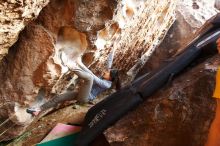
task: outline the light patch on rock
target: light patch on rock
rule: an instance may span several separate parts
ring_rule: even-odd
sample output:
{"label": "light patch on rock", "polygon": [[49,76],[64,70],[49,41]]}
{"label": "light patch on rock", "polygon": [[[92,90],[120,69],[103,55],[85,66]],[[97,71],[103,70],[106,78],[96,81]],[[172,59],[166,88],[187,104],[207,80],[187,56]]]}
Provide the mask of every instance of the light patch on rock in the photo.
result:
{"label": "light patch on rock", "polygon": [[[177,10],[182,16],[185,20],[191,27],[198,28],[202,26],[206,21],[207,20],[217,13],[218,11],[215,7],[215,0],[182,0],[178,2],[177,6]],[[197,4],[199,6],[198,9],[193,9],[193,2]]]}
{"label": "light patch on rock", "polygon": [[15,103],[14,110],[14,115],[12,115],[10,116],[10,120],[17,124],[18,125],[26,125],[32,122],[33,118],[32,115],[28,114],[26,111],[26,107],[21,107],[23,106],[19,105],[19,103]]}

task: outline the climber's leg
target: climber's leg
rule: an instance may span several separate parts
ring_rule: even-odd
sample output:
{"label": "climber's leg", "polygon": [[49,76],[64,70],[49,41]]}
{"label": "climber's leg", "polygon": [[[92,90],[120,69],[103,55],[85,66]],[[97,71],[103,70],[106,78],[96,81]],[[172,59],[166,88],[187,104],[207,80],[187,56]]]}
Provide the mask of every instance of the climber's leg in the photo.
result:
{"label": "climber's leg", "polygon": [[78,70],[75,71],[74,69],[74,73],[77,74],[78,77],[84,80],[84,81],[81,85],[78,92],[77,99],[80,103],[84,103],[88,102],[88,98],[92,88],[93,82],[93,76],[89,73],[84,71]]}
{"label": "climber's leg", "polygon": [[40,107],[41,110],[45,110],[50,108],[55,107],[60,103],[61,103],[65,101],[74,100],[72,99],[76,98],[78,93],[74,91],[68,91],[64,93],[59,95],[54,96],[53,98],[44,104]]}

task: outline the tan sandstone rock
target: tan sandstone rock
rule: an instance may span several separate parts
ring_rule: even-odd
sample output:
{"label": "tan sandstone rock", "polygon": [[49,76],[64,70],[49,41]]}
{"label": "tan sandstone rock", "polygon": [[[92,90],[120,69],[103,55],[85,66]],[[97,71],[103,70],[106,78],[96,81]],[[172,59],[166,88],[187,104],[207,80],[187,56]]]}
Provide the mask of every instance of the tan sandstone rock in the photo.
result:
{"label": "tan sandstone rock", "polygon": [[[128,146],[132,145],[151,146],[157,145],[170,146],[203,146],[206,141],[210,124],[214,116],[215,106],[215,101],[211,98],[214,87],[215,75],[211,70],[206,70],[206,65],[207,65],[216,61],[219,62],[219,57],[217,56],[194,68],[187,71],[175,79],[171,85],[167,85],[148,100],[138,107],[135,111],[131,112],[106,132],[107,135],[112,146]],[[157,68],[163,63],[178,52],[182,50],[195,36],[195,32],[200,28],[205,21],[214,15],[217,11],[214,7],[214,1],[180,1],[177,5],[176,14],[177,19],[172,26],[164,40],[159,47],[158,47],[138,74],[138,76]],[[195,2],[199,5],[199,9],[193,9],[193,2]],[[207,50],[212,51],[216,48],[208,46]]]}
{"label": "tan sandstone rock", "polygon": [[18,37],[19,34],[30,21],[37,17],[42,8],[48,4],[49,0],[40,0],[32,1],[14,0],[9,0],[5,1],[1,1],[0,4],[0,53],[0,60],[8,53],[8,49],[17,41]]}
{"label": "tan sandstone rock", "polygon": [[[5,132],[3,136],[0,136],[0,140],[6,140],[14,138],[22,132],[29,123],[32,118],[25,114],[25,108],[33,104],[40,88],[46,89],[46,98],[51,98],[50,93],[62,93],[75,79],[69,81],[64,74],[67,70],[62,66],[58,56],[58,51],[55,45],[58,31],[61,26],[72,26],[80,33],[87,35],[89,47],[84,56],[84,61],[90,66],[93,71],[97,73],[103,70],[108,55],[111,50],[115,50],[115,58],[112,66],[121,70],[123,74],[123,79],[133,78],[150,57],[156,48],[162,41],[175,19],[175,11],[177,11],[177,21],[173,28],[179,31],[177,47],[173,46],[174,50],[171,54],[177,52],[179,47],[186,43],[191,39],[184,34],[193,32],[201,26],[206,20],[217,12],[211,3],[199,1],[200,9],[194,10],[190,1],[181,1],[179,4],[177,0],[149,0],[145,1],[129,0],[116,1],[112,0],[98,0],[94,1],[82,0],[53,0],[41,11],[37,19],[28,24],[24,30],[20,33],[18,41],[11,47],[15,40],[6,42],[6,51],[10,47],[9,51],[7,56],[3,58],[0,66],[0,97],[1,101],[0,114],[1,115],[0,122],[3,122],[9,118],[9,124],[12,124],[21,130],[12,129]],[[21,28],[15,31],[10,29],[7,31],[12,31],[16,39]],[[22,18],[5,26],[8,27],[15,23],[23,22]],[[1,127],[1,131],[6,131],[8,126]],[[25,9],[24,5],[18,5],[18,9]],[[160,58],[163,54],[157,52]],[[9,1],[4,3],[9,6]],[[188,17],[186,12],[191,12]],[[164,49],[161,53],[167,53]],[[39,13],[38,8],[35,12]],[[5,12],[8,9],[4,7]],[[126,76],[128,72],[130,77]],[[203,7],[209,10],[202,9]]]}

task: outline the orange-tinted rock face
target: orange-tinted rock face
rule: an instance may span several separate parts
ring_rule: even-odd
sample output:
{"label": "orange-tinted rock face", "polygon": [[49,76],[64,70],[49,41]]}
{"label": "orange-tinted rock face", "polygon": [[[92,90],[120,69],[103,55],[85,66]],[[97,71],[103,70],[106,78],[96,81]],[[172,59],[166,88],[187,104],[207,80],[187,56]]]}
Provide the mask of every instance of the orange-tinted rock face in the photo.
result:
{"label": "orange-tinted rock face", "polygon": [[[169,18],[163,20],[164,25],[163,29],[157,31],[157,36],[151,38],[156,40],[163,35],[175,19],[173,14],[175,6],[175,1],[171,2],[166,0],[157,7],[152,1],[149,5],[148,3],[143,1],[140,2],[131,0],[127,0],[120,2],[109,0],[87,1],[81,1],[67,0],[61,1],[57,0],[53,0],[41,11],[37,19],[29,24],[27,26],[20,34],[19,39],[10,49],[9,53],[3,60],[1,64],[0,79],[1,83],[0,88],[0,98],[3,104],[10,100],[11,105],[10,110],[6,106],[4,109],[10,114],[1,119],[1,123],[8,118],[12,121],[12,123],[28,125],[28,121],[31,121],[31,117],[25,113],[25,107],[29,106],[33,104],[40,88],[46,88],[46,98],[50,98],[50,93],[59,93],[64,91],[67,87],[69,83],[65,77],[61,77],[67,70],[62,66],[59,57],[59,51],[56,47],[56,40],[58,31],[61,26],[70,26],[74,27],[76,32],[87,34],[87,40],[90,47],[84,57],[85,60],[88,65],[92,62],[97,65],[91,67],[94,69],[102,70],[110,47],[118,50],[115,57],[117,62],[115,67],[123,69],[125,64],[127,66],[125,70],[128,70],[135,62],[148,48],[144,48],[144,52],[141,47],[131,48],[130,45],[134,45],[137,43],[131,43],[132,39],[141,43],[148,34],[144,32],[140,37],[141,29],[148,31],[147,21],[150,21],[150,13],[138,13],[138,9],[149,10],[156,8],[155,14],[158,13],[150,24],[151,27],[160,15],[169,14]],[[107,41],[109,46],[104,45],[103,49],[97,47],[95,43],[99,36]],[[123,64],[119,63],[126,56],[129,58]],[[131,39],[126,35],[132,32],[133,34]],[[143,20],[144,27],[141,26],[141,21]],[[9,116],[14,114],[16,113],[14,118]],[[166,9],[165,13],[160,13]],[[163,30],[163,34],[159,32]],[[118,43],[119,46],[115,47]]]}
{"label": "orange-tinted rock face", "polygon": [[1,26],[0,35],[0,60],[8,53],[8,49],[17,41],[19,32],[23,30],[24,28],[29,22],[37,17],[42,8],[48,4],[49,0],[45,0],[29,1],[18,0],[14,1],[12,0],[8,0],[10,1],[1,1],[0,6],[1,11],[0,14],[0,28]]}
{"label": "orange-tinted rock face", "polygon": [[[47,61],[49,64],[50,57],[54,50],[53,46],[52,39],[41,25],[31,24],[23,31],[19,40],[11,50],[7,58],[8,66],[3,75],[4,77],[0,89],[2,94],[0,95],[6,100],[10,100],[20,102],[20,104],[22,100],[23,104],[26,100],[31,100],[32,96],[36,95],[36,86],[41,86],[43,85],[48,86],[49,82],[48,78],[42,76],[47,74],[46,70],[47,66]],[[57,74],[60,72],[57,70]]]}
{"label": "orange-tinted rock face", "polygon": [[[220,61],[218,56],[210,60],[205,62],[199,66],[186,71],[175,79],[172,84],[168,84],[161,90],[154,95],[148,100],[138,107],[135,111],[131,112],[112,127],[107,130],[106,135],[112,146],[131,146],[135,145],[146,146],[153,146],[157,145],[170,146],[203,146],[207,139],[209,129],[215,113],[215,100],[211,98],[213,93],[215,80],[215,73],[209,70],[206,70],[205,64],[211,64]],[[158,47],[138,74],[138,76],[157,68],[162,64],[168,60],[189,42],[194,36],[197,28],[202,22],[195,18],[204,14],[206,11],[201,12],[201,9],[197,10],[192,9],[189,11],[191,5],[189,5],[187,12],[182,9],[181,10],[177,9],[177,19],[168,32],[165,38],[159,47]],[[183,0],[178,6],[183,8],[185,4]],[[208,46],[207,50],[214,51],[215,48]],[[194,21],[189,21],[192,16]],[[214,13],[216,9],[212,9]]]}
{"label": "orange-tinted rock face", "polygon": [[[106,134],[112,146],[131,146],[135,145],[142,146],[153,146],[157,145],[170,146],[204,146],[208,133],[211,121],[213,120],[215,108],[215,101],[212,97],[214,87],[215,73],[210,70],[205,69],[208,64],[204,63],[194,68],[189,70],[174,80],[171,85],[168,85],[155,94],[142,104],[135,110],[123,118],[112,127],[107,130]],[[216,62],[220,63],[219,55],[215,57],[209,60],[209,64]]]}
{"label": "orange-tinted rock face", "polygon": [[80,1],[76,1],[76,9],[74,17],[75,17],[73,23],[74,21],[74,27],[76,27],[79,31],[86,32],[95,32],[105,27],[105,25],[106,21],[111,20],[113,16],[113,14],[115,7],[117,4],[117,2],[113,0],[107,0],[89,1],[84,0]]}
{"label": "orange-tinted rock face", "polygon": [[[78,28],[81,28],[81,31],[95,33],[96,29],[100,29],[104,27],[105,21],[112,18],[113,10],[111,11],[108,6],[109,2],[105,1],[87,2],[83,3],[70,0],[58,1],[60,0],[56,0],[50,2],[40,13],[37,19],[29,24],[19,36],[19,40],[11,47],[9,53],[3,60],[1,64],[0,75],[0,80],[2,84],[0,86],[1,112],[0,123],[7,122],[0,127],[0,133],[2,133],[5,129],[4,135],[0,134],[0,138],[2,140],[10,139],[21,133],[27,125],[31,122],[32,118],[30,115],[25,112],[25,108],[31,105],[35,100],[40,88],[46,88],[46,98],[50,98],[48,95],[52,92],[61,92],[65,89],[65,85],[69,83],[62,81],[60,85],[59,79],[63,72],[63,68],[58,57],[58,51],[55,45],[58,31],[61,26],[74,26],[74,23],[78,24],[81,21],[78,19],[86,20],[90,18],[90,14],[97,13],[95,16],[84,25],[80,24]],[[88,28],[92,21],[93,22],[94,30],[88,30]],[[101,13],[107,8],[112,13],[103,14]],[[89,11],[88,7],[97,7],[93,11]],[[6,125],[14,125],[12,129],[7,130],[9,127]],[[80,12],[87,9],[87,13],[82,13]],[[97,17],[98,14],[102,14],[102,17]],[[80,34],[79,29],[75,32]],[[75,17],[77,17],[77,21],[75,21]],[[82,40],[80,36],[79,40]],[[93,20],[95,18],[98,20]]]}
{"label": "orange-tinted rock face", "polygon": [[[7,109],[8,114],[1,119],[1,123],[9,118],[11,120],[5,124],[1,126],[1,131],[2,131],[10,127],[8,125],[15,125],[8,132],[4,134],[2,138],[6,140],[16,136],[23,131],[25,125],[31,122],[31,116],[26,113],[24,107],[28,105],[29,103],[33,102],[38,92],[40,86],[44,86],[49,89],[51,88],[52,80],[60,75],[60,68],[55,65],[51,60],[50,56],[54,53],[53,43],[53,39],[45,30],[42,26],[33,23],[28,26],[22,33],[18,41],[10,50],[7,58],[3,59],[4,63],[7,63],[4,69],[5,69],[1,74],[1,83],[0,87],[1,99],[1,105],[4,105],[1,109]],[[48,66],[53,66],[52,73]],[[6,105],[11,105],[9,111],[9,107]],[[11,103],[5,105],[5,103]]]}
{"label": "orange-tinted rock face", "polygon": [[[0,97],[1,101],[0,106],[0,123],[8,119],[10,122],[0,128],[0,133],[8,128],[9,125],[13,125],[12,129],[5,132],[3,136],[0,136],[0,141],[10,139],[21,133],[31,121],[33,119],[25,111],[26,107],[32,105],[41,87],[46,89],[46,98],[51,98],[49,93],[59,93],[64,92],[73,81],[69,81],[67,76],[63,75],[68,71],[61,64],[59,57],[59,51],[56,46],[57,33],[61,26],[70,26],[74,27],[76,34],[81,34],[86,35],[89,46],[83,57],[84,62],[88,65],[91,65],[91,69],[96,73],[103,70],[108,55],[111,50],[115,50],[115,58],[112,67],[120,69],[124,72],[123,76],[126,81],[130,78],[127,73],[133,78],[139,70],[149,58],[158,44],[162,41],[166,33],[175,20],[175,16],[176,0],[149,1],[125,0],[120,1],[110,0],[98,0],[94,1],[82,0],[52,0],[40,13],[36,20],[27,25],[25,29],[20,33],[18,41],[11,47],[7,56],[2,59],[0,70]],[[185,35],[193,30],[195,26],[201,26],[209,16],[216,14],[216,10],[211,10],[206,13],[206,18],[196,17],[192,19],[198,20],[198,24],[191,20],[191,16],[190,17],[181,11],[177,14],[179,22],[175,23],[174,28],[178,27],[178,37],[179,41],[172,47],[176,49],[171,54],[178,50],[178,47],[191,39]],[[166,113],[165,117],[159,113],[155,115],[164,118],[171,117],[176,114],[171,110],[180,104],[178,99],[175,105],[164,99],[161,104],[156,108],[160,113],[160,109]],[[156,58],[160,59],[169,54],[165,50],[155,52],[159,54]],[[153,67],[161,65],[159,61],[151,61]],[[168,119],[156,124],[156,126],[164,122],[165,127]],[[149,119],[153,119],[154,113],[149,113]],[[158,139],[160,131],[152,138]],[[137,116],[133,118],[134,122],[141,118]],[[155,107],[158,99],[154,101]],[[172,126],[172,122],[167,126]],[[149,136],[144,135],[146,139]],[[180,115],[179,119],[183,118]],[[143,111],[141,110],[138,115]]]}
{"label": "orange-tinted rock face", "polygon": [[[168,29],[175,20],[174,15],[176,1],[152,1],[144,2],[146,1],[126,0],[122,0],[121,6],[117,7],[117,13],[113,16],[113,20],[106,24],[106,28],[99,31],[95,44],[99,52],[98,56],[94,60],[94,66],[99,68],[103,68],[105,62],[99,62],[100,59],[105,61],[109,52],[113,49],[115,53],[115,58],[113,64],[114,67],[119,69],[127,73],[133,78],[137,72],[148,59],[156,47],[162,40]],[[123,62],[123,64],[120,63]]]}

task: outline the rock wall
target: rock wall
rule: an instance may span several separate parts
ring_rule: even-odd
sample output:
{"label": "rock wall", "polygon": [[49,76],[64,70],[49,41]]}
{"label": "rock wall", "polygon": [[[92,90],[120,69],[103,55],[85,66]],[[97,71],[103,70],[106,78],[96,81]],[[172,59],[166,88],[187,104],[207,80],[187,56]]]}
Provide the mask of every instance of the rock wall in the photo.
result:
{"label": "rock wall", "polygon": [[[64,75],[67,71],[61,64],[58,55],[59,51],[56,47],[57,32],[61,26],[71,26],[75,28],[76,32],[83,33],[87,36],[89,47],[85,53],[84,59],[85,63],[90,64],[92,70],[95,72],[104,68],[104,63],[111,48],[115,48],[115,58],[113,66],[120,69],[127,71],[139,61],[136,61],[147,53],[148,57],[162,39],[172,24],[175,18],[174,13],[176,1],[165,0],[161,1],[145,1],[125,0],[121,1],[107,0],[90,1],[84,0],[80,1],[72,0],[51,0],[45,8],[43,8],[36,20],[29,23],[23,31],[19,35],[19,39],[9,50],[8,55],[3,58],[0,66],[0,87],[1,111],[5,111],[1,113],[0,122],[8,121],[22,129],[13,133],[13,128],[0,135],[0,140],[7,140],[19,135],[32,120],[30,116],[25,113],[25,108],[34,104],[40,88],[46,89],[45,98],[51,98],[50,93],[58,93],[63,92],[72,81],[67,81]],[[7,130],[8,127],[4,125],[0,127],[2,131]],[[9,30],[18,35],[19,31]],[[10,25],[17,20],[12,18]],[[23,8],[23,5],[18,5],[18,8]],[[122,64],[122,61],[126,56],[127,58]],[[6,2],[8,5],[10,2]],[[161,29],[158,29],[159,25]],[[13,10],[8,10],[10,12]]]}
{"label": "rock wall", "polygon": [[[140,71],[137,76],[139,76],[144,73],[148,72],[160,66],[160,64],[164,61],[165,61],[177,53],[183,50],[188,43],[194,38],[199,31],[201,26],[210,18],[218,12],[218,11],[214,6],[215,0],[207,1],[194,1],[196,0],[188,1],[184,1],[180,0],[182,1],[178,1],[176,9],[176,19],[174,23],[169,30],[164,40],[163,41],[157,48],[151,56],[148,61]],[[195,3],[201,7],[198,8],[194,8]]]}
{"label": "rock wall", "polygon": [[[208,1],[202,0],[156,0],[152,1],[136,0],[124,0],[120,1],[112,0],[98,0],[94,1],[80,0],[51,0],[49,4],[48,1],[36,1],[40,3],[30,2],[30,6],[34,6],[34,15],[29,16],[30,8],[28,2],[15,4],[9,1],[2,3],[3,10],[4,14],[1,23],[7,35],[0,36],[4,43],[0,51],[1,56],[5,56],[2,60],[0,67],[0,123],[8,122],[3,126],[0,126],[0,141],[11,139],[22,133],[33,119],[25,112],[25,108],[33,104],[41,87],[46,89],[46,98],[51,98],[51,93],[62,93],[75,79],[69,81],[67,76],[68,72],[64,66],[62,66],[58,56],[59,51],[56,47],[57,32],[61,26],[70,26],[74,27],[76,32],[86,34],[89,46],[84,55],[83,60],[94,72],[98,73],[105,68],[105,63],[108,55],[112,50],[115,54],[115,58],[113,63],[113,67],[122,70],[124,80],[133,79],[142,66],[143,68],[138,75],[146,72],[158,67],[160,63],[170,57],[177,52],[190,41],[197,29],[209,18],[218,12],[214,7],[215,0]],[[209,97],[213,87],[213,78],[214,74],[204,70],[204,64],[178,78],[168,89],[166,88],[153,96],[150,101],[147,101],[136,110],[123,119],[112,128],[106,134],[113,145],[146,145],[146,141],[150,145],[180,145],[181,142],[186,145],[200,145],[204,142],[211,119],[213,115],[214,104]],[[162,44],[158,47],[169,29],[174,22],[172,27]],[[20,15],[13,12],[20,8],[24,14]],[[204,118],[192,116],[199,111]],[[192,126],[198,126],[197,131],[190,131]],[[200,78],[193,78],[197,72],[203,70],[198,76]],[[142,139],[136,140],[132,135],[139,135]],[[27,24],[32,19],[36,17],[39,12],[38,19]],[[185,78],[193,81],[185,84]],[[39,13],[40,9],[48,3],[48,5]],[[202,87],[190,90],[194,86]],[[166,131],[174,133],[168,136]],[[190,143],[186,143],[186,139],[190,139]],[[24,26],[27,25],[25,29],[20,33]],[[19,40],[14,44],[19,35]],[[24,16],[28,17],[27,22]],[[176,16],[177,21],[173,22]],[[149,116],[146,119],[143,115]],[[18,23],[23,25],[18,27]],[[207,84],[212,85],[207,88]],[[202,89],[201,94],[197,94]],[[6,55],[9,47],[8,55]]]}
{"label": "rock wall", "polygon": [[[94,60],[101,60],[105,61],[109,49],[115,51],[115,59],[113,63],[114,67],[126,72],[131,76],[135,76],[138,71],[147,60],[152,53],[156,47],[162,40],[166,33],[169,28],[174,21],[174,12],[176,4],[176,1],[169,1],[165,0],[155,1],[147,1],[123,0],[121,6],[117,8],[117,13],[113,16],[113,20],[110,24],[106,23],[107,27],[105,29],[98,32],[98,37],[95,43],[99,51],[96,51],[98,57]],[[102,66],[101,62],[95,65],[96,67]],[[123,62],[123,64],[120,63]]]}
{"label": "rock wall", "polygon": [[[107,130],[106,135],[111,143],[112,146],[128,146],[132,145],[149,146],[159,145],[168,146],[202,146],[205,144],[211,122],[214,116],[215,108],[215,100],[211,98],[214,87],[215,78],[215,74],[212,70],[207,70],[206,66],[213,63],[215,64],[219,64],[219,56],[215,56],[214,58],[205,61],[196,67],[191,66],[187,71],[176,78],[171,85],[167,85],[148,100],[138,107],[135,111],[131,112],[112,127]],[[195,37],[196,32],[205,21],[218,11],[214,7],[215,1],[179,1],[177,5],[176,14],[176,20],[167,34],[165,38],[158,48],[156,49],[147,62],[137,75],[137,77],[143,74],[159,67],[164,62],[181,50]],[[207,45],[207,50],[213,52],[216,48]],[[195,2],[199,7],[195,6]],[[205,52],[207,56],[209,52]]]}
{"label": "rock wall", "polygon": [[112,146],[135,146],[133,145],[142,146],[155,146],[159,145],[168,146],[202,146],[205,144],[211,121],[213,120],[215,108],[215,101],[212,97],[214,87],[215,75],[213,71],[206,68],[207,65],[211,65],[216,63],[220,64],[220,60],[219,56],[216,56],[211,59],[204,63],[194,68],[189,70],[174,80],[171,85],[168,85],[156,93],[132,112],[131,112],[112,127],[107,130],[106,134]]}
{"label": "rock wall", "polygon": [[12,0],[8,0],[6,1],[2,1],[0,4],[0,10],[1,8],[0,15],[0,62],[4,56],[8,53],[8,49],[17,41],[18,37],[18,35],[28,23],[32,20],[37,17],[42,8],[48,4],[49,0],[38,0],[34,1]]}

